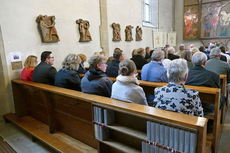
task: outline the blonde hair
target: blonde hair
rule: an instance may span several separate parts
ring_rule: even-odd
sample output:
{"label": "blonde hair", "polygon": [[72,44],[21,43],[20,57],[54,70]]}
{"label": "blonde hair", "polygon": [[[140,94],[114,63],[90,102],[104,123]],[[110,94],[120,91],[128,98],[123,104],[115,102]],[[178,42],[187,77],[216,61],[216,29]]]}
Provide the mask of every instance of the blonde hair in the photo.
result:
{"label": "blonde hair", "polygon": [[197,48],[193,48],[191,52],[192,54],[192,55],[199,51]]}
{"label": "blonde hair", "polygon": [[77,56],[79,56],[83,64],[85,62],[87,58],[86,55],[82,54],[77,54]]}
{"label": "blonde hair", "polygon": [[77,71],[79,67],[79,65],[81,62],[81,61],[80,57],[75,54],[71,54],[67,55],[67,56],[64,60],[62,64],[63,68],[63,69],[68,70],[73,70]]}
{"label": "blonde hair", "polygon": [[138,49],[137,49],[136,53],[137,55],[141,55],[145,52],[144,48],[140,48]]}
{"label": "blonde hair", "polygon": [[132,52],[132,57],[136,55],[137,55],[137,49],[134,49]]}
{"label": "blonde hair", "polygon": [[29,55],[31,56],[28,56],[24,64],[24,67],[27,68],[32,68],[36,67],[37,63],[37,57],[33,55]]}

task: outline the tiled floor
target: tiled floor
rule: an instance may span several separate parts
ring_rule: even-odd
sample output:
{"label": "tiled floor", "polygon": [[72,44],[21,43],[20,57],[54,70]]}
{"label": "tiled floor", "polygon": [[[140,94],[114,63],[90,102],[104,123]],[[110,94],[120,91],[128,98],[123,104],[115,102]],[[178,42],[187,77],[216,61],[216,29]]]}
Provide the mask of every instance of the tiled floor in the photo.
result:
{"label": "tiled floor", "polygon": [[[32,142],[31,138],[32,137],[20,129],[10,123],[4,123],[4,121],[0,121],[0,136],[1,136],[7,141],[9,145],[11,145],[17,153],[54,153],[56,152],[44,144],[38,141],[36,142]],[[223,126],[223,129],[220,142],[218,153],[230,153],[230,106],[226,115],[225,122]]]}
{"label": "tiled floor", "polygon": [[2,121],[0,121],[0,137],[1,135],[13,149],[18,153],[57,153],[49,147],[39,141],[33,142],[32,143],[31,136],[15,126],[10,123],[5,123]]}
{"label": "tiled floor", "polygon": [[224,123],[222,129],[223,127],[223,131],[222,132],[219,146],[218,153],[230,153],[230,108],[229,106],[228,111],[226,115]]}

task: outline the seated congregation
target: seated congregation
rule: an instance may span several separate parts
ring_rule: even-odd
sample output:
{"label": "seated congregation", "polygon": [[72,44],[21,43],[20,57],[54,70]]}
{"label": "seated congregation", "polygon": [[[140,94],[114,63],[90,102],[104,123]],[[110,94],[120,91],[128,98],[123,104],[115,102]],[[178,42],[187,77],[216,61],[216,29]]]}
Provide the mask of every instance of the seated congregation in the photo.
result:
{"label": "seated congregation", "polygon": [[[103,52],[96,53],[88,59],[89,68],[85,68],[84,63],[87,57],[83,54],[71,54],[67,55],[62,63],[62,68],[57,72],[56,68],[52,66],[54,62],[54,56],[51,51],[44,51],[41,55],[41,61],[37,66],[37,57],[33,56],[28,57],[24,65],[25,67],[21,74],[21,79],[26,81],[31,81],[84,92],[85,93],[108,97],[130,103],[134,103],[174,112],[182,113],[194,116],[205,117],[206,114],[216,113],[215,107],[215,103],[203,103],[201,99],[198,91],[189,88],[185,85],[199,86],[215,88],[220,88],[220,74],[225,74],[229,81],[230,70],[228,61],[221,60],[221,56],[229,56],[226,54],[222,54],[220,48],[212,46],[203,51],[201,46],[199,50],[195,48],[191,49],[189,45],[180,45],[179,50],[176,54],[174,47],[167,46],[162,49],[155,49],[150,51],[149,47],[137,49],[133,51],[131,59],[125,59],[124,51],[115,47],[113,55],[107,59]],[[153,89],[153,95],[149,95],[140,83],[140,80],[152,82],[159,82],[166,84]],[[217,121],[208,122],[208,133],[214,129],[218,131],[215,127],[218,127]],[[221,95],[219,110],[223,109],[226,104],[226,99],[225,95]],[[137,72],[141,72],[138,77]],[[215,146],[217,142],[214,140]]]}
{"label": "seated congregation", "polygon": [[[122,50],[118,48],[114,49],[113,57],[110,57],[108,61],[103,52],[97,52],[88,60],[89,66],[88,72],[84,67],[84,63],[87,57],[83,54],[69,54],[64,60],[62,64],[62,68],[58,71],[52,66],[54,61],[54,56],[51,51],[44,51],[41,55],[41,61],[36,67],[37,61],[37,56],[29,56],[24,65],[25,67],[21,74],[21,79],[24,80],[32,81],[80,91],[91,94],[103,96],[144,105],[150,104],[157,108],[199,116],[203,116],[214,111],[214,106],[211,104],[202,104],[198,95],[198,92],[184,87],[184,85],[204,86],[207,87],[220,88],[220,79],[219,74],[226,74],[229,82],[230,74],[229,62],[221,60],[221,56],[230,56],[226,54],[222,54],[221,49],[223,50],[224,46],[218,47],[211,45],[206,49],[202,46],[198,49],[190,47],[193,45],[182,45],[179,46],[179,50],[176,54],[174,48],[167,45],[164,49],[155,49],[150,51],[149,47],[133,50],[132,57],[130,60],[126,59]],[[165,82],[169,84],[163,87],[156,88],[153,95],[146,94],[140,85],[137,76],[137,70],[141,70],[141,74],[138,78],[145,81],[158,82]],[[222,94],[220,108],[222,109],[226,99]],[[116,77],[116,83],[112,82],[109,77]],[[84,74],[82,80],[79,74]]]}

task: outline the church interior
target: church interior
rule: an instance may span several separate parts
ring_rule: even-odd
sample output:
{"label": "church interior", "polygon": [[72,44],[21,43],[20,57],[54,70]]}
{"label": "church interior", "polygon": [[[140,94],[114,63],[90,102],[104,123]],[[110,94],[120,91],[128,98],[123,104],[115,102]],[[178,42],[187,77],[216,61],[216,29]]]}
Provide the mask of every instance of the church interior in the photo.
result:
{"label": "church interior", "polygon": [[[80,152],[85,153],[134,153],[138,152],[147,153],[230,153],[230,114],[229,110],[230,96],[230,0],[107,0],[39,0],[35,1],[21,0],[2,1],[0,3],[0,153],[53,153],[57,152],[70,153]],[[83,64],[84,74],[76,71],[77,77],[80,81],[79,89],[74,89],[74,83],[70,83],[69,88],[61,85],[46,83],[35,81],[35,73],[41,75],[34,68],[32,80],[22,80],[22,72],[28,57],[35,56],[38,64],[45,63],[55,70],[56,76],[60,71],[73,66],[67,62],[70,55],[80,59],[77,68]],[[165,106],[169,101],[163,102],[162,97],[172,96],[170,100],[176,99],[177,94],[162,92],[165,88],[170,89],[170,84],[173,79],[178,83],[176,91],[180,89],[187,94],[191,103],[198,99],[199,103],[198,114],[185,111],[194,106],[183,106],[182,111],[169,109]],[[110,89],[109,95],[98,94],[94,92],[88,92],[96,84],[90,84],[91,80],[98,80],[98,74],[103,77]],[[114,52],[119,53],[116,76],[106,75],[109,66],[117,57]],[[143,78],[152,74],[165,74],[166,81],[152,81]],[[210,62],[217,51],[216,57],[226,66],[222,70]],[[189,76],[197,65],[209,72],[202,75],[200,73],[193,77]],[[133,79],[135,86],[125,87],[118,79]],[[182,71],[184,60],[186,64],[186,73],[183,77],[173,76],[175,71]],[[143,56],[145,63],[138,68],[133,56]],[[154,71],[148,68],[145,74],[146,64],[157,63],[162,67]],[[200,81],[205,76],[205,85],[189,84],[189,80]],[[97,63],[94,70],[92,62],[97,62],[95,58],[100,58],[101,62]],[[204,60],[200,65],[194,64],[197,60]],[[49,52],[44,60],[42,56],[45,51]],[[214,85],[210,85],[216,77],[218,82]],[[122,63],[127,66],[127,71],[122,69]],[[212,112],[205,112],[206,106],[210,108]],[[189,53],[189,61],[186,56],[184,52]],[[181,99],[185,95],[180,95],[177,101]],[[158,99],[162,104],[155,103]],[[157,99],[157,93],[162,93]],[[111,56],[112,62],[108,63]],[[166,59],[170,62],[167,66]],[[171,60],[169,54],[173,54]],[[94,79],[90,76],[92,72]],[[134,68],[130,66],[134,63]],[[180,52],[183,47],[183,53]],[[131,95],[128,99],[124,99]]]}

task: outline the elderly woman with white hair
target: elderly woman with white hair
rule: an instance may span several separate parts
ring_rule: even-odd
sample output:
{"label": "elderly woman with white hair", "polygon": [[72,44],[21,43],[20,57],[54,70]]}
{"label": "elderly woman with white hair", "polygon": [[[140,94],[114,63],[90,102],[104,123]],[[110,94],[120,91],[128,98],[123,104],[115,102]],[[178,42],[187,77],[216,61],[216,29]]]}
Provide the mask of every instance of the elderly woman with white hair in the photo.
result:
{"label": "elderly woman with white hair", "polygon": [[80,57],[75,54],[69,54],[64,60],[62,64],[62,69],[60,69],[57,73],[55,77],[55,86],[57,86],[70,89],[81,91],[81,86],[80,88],[81,81],[77,71],[78,71],[79,66],[81,62],[81,61]]}
{"label": "elderly woman with white hair", "polygon": [[202,117],[204,116],[203,111],[203,110],[199,96],[197,91],[190,89],[185,88],[184,85],[187,78],[188,70],[187,64],[186,60],[182,59],[176,59],[171,62],[171,63],[167,72],[168,77],[169,81],[168,85],[161,87],[155,89],[155,97],[153,102],[155,103],[155,107],[158,108],[171,111],[193,115]]}

